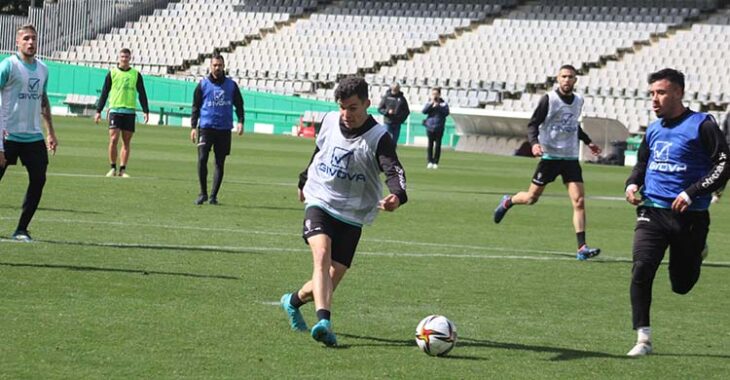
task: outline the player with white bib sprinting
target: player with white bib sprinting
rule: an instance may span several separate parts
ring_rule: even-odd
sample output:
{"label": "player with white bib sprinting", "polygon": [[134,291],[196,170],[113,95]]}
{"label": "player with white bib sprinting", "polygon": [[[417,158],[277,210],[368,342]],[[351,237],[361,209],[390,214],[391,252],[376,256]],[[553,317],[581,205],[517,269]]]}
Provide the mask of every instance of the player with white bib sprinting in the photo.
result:
{"label": "player with white bib sprinting", "polygon": [[499,224],[507,212],[514,205],[532,205],[538,201],[546,186],[560,175],[567,188],[573,207],[573,222],[578,245],[577,260],[586,260],[599,254],[601,249],[589,247],[586,243],[586,214],[584,204],[584,188],[581,168],[579,162],[579,140],[587,144],[594,155],[600,154],[601,150],[580,127],[580,120],[584,99],[573,91],[577,78],[577,71],[572,65],[563,65],[559,70],[557,78],[559,87],[543,96],[528,125],[528,138],[534,156],[541,158],[527,192],[519,192],[513,196],[507,195],[503,196],[493,214],[494,222]]}

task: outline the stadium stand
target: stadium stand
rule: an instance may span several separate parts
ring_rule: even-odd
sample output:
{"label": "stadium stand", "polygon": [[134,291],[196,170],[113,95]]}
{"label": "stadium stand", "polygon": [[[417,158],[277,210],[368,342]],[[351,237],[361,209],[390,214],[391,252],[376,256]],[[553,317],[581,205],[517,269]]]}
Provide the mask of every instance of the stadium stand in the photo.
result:
{"label": "stadium stand", "polygon": [[[626,54],[621,61],[609,61],[603,69],[589,72],[581,81],[588,84],[583,90],[590,95],[595,105],[594,113],[603,114],[620,119],[629,118],[621,121],[632,130],[646,125],[647,118],[637,121],[631,118],[647,111],[646,74],[664,67],[673,67],[682,70],[687,76],[687,81],[685,98],[690,107],[696,110],[722,111],[730,102],[730,67],[728,63],[730,56],[730,10],[725,9],[711,16],[705,21],[695,24],[689,29],[676,31],[672,38],[663,39],[650,49],[643,49],[633,54]],[[725,112],[719,112],[718,116],[724,117]]]}
{"label": "stadium stand", "polygon": [[[228,48],[232,45],[244,43],[253,38],[260,38],[263,33],[273,31],[278,23],[287,23],[292,15],[301,14],[309,7],[316,6],[317,2],[308,0],[295,2],[290,0],[284,1],[266,2],[273,4],[291,4],[278,6],[264,5],[242,5],[236,0],[217,0],[205,2],[187,0],[179,3],[171,4],[165,10],[156,10],[151,16],[142,16],[137,22],[129,23],[123,28],[113,30],[66,52],[60,52],[55,57],[62,60],[107,66],[116,62],[118,50],[122,47],[130,48],[140,71],[147,74],[162,75],[186,67],[187,62],[198,62],[203,55],[209,55],[215,50]],[[268,12],[248,11],[250,9],[264,9]],[[269,13],[273,9],[284,12]]]}
{"label": "stadium stand", "polygon": [[[309,93],[317,89],[321,98],[331,99],[331,90],[338,78],[345,75],[359,75],[377,70],[380,66],[390,64],[399,59],[407,59],[416,51],[425,51],[427,46],[440,44],[442,39],[455,36],[458,31],[499,12],[503,1],[492,4],[481,2],[446,2],[437,4],[426,2],[387,2],[342,1],[326,5],[321,11],[313,12],[307,17],[281,29],[265,38],[237,48],[229,54],[224,54],[231,67],[231,73],[244,88],[292,94],[298,92]],[[190,68],[191,75],[202,75],[209,64],[205,62],[199,66]]]}
{"label": "stadium stand", "polygon": [[171,0],[58,0],[51,2],[45,2],[42,7],[29,7],[28,17],[5,15],[0,15],[0,51],[15,51],[15,31],[18,26],[29,22],[35,25],[40,34],[44,36],[39,42],[38,51],[39,56],[51,56],[54,52],[65,50],[74,45],[81,44],[84,40],[96,37],[98,33],[102,33],[131,20],[135,20],[157,8],[166,6]]}
{"label": "stadium stand", "polygon": [[465,33],[458,39],[430,50],[428,54],[417,55],[412,59],[381,70],[382,77],[398,79],[412,85],[410,98],[423,98],[421,87],[439,86],[447,88],[446,98],[453,104],[464,107],[475,107],[498,103],[503,95],[518,95],[546,88],[559,65],[568,63],[580,68],[598,67],[607,59],[618,59],[624,52],[632,50],[635,45],[645,45],[658,35],[663,35],[701,13],[696,8],[679,11],[666,8],[648,8],[540,5],[528,5],[516,9],[503,18],[495,19],[493,23],[481,25],[470,33]]}
{"label": "stadium stand", "polygon": [[[726,0],[546,0],[528,1],[506,0],[448,0],[437,2],[418,0],[373,1],[355,0],[326,1],[308,0],[185,0],[160,2],[168,5],[121,27],[110,29],[70,48],[58,49],[52,57],[65,62],[106,67],[115,64],[117,51],[124,46],[134,50],[134,64],[144,73],[194,81],[207,74],[210,53],[223,52],[231,76],[245,89],[331,101],[336,80],[346,75],[363,75],[370,84],[374,104],[391,84],[397,80],[414,110],[427,99],[431,87],[439,86],[452,107],[514,112],[531,112],[540,97],[553,87],[556,68],[567,62],[579,68],[578,91],[586,96],[585,117],[616,119],[632,133],[640,133],[653,118],[645,82],[648,73],[669,65],[687,73],[687,103],[693,109],[711,112],[723,121],[730,98],[730,71],[727,52],[730,45],[730,12]],[[144,0],[115,0],[119,2],[151,3]],[[76,0],[57,0],[59,4]]]}

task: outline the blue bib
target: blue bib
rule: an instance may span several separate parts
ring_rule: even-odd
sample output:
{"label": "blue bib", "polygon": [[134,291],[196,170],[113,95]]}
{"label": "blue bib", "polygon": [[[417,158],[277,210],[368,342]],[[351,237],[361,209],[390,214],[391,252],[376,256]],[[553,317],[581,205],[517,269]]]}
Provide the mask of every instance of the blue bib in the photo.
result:
{"label": "blue bib", "polygon": [[[658,119],[649,125],[646,135],[646,141],[650,151],[642,194],[647,205],[664,208],[671,208],[671,204],[677,196],[691,185],[707,175],[714,165],[702,145],[699,131],[701,124],[708,118],[707,114],[693,112],[677,125],[672,127],[662,127],[662,119]],[[691,210],[705,210],[710,206],[711,194],[692,198]]]}
{"label": "blue bib", "polygon": [[235,84],[231,79],[226,77],[223,83],[219,85],[212,82],[207,78],[203,79],[201,83],[201,88],[203,95],[203,103],[200,111],[199,128],[209,128],[223,130],[233,130],[233,96],[235,89]]}

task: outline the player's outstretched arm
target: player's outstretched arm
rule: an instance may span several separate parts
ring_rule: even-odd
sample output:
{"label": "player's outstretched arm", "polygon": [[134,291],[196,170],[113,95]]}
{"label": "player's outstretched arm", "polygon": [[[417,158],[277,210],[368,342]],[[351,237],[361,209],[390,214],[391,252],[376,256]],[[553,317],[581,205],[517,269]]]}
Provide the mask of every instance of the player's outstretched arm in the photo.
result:
{"label": "player's outstretched arm", "polygon": [[542,146],[538,143],[534,144],[533,143],[531,150],[534,157],[540,157],[543,155],[543,151]]}
{"label": "player's outstretched arm", "polygon": [[650,153],[646,139],[646,137],[643,137],[637,155],[637,162],[632,170],[632,171],[625,184],[626,185],[627,201],[635,205],[639,203],[633,203],[629,200],[628,193],[631,186],[635,187],[633,199],[637,199],[635,193],[643,186]]}
{"label": "player's outstretched arm", "polygon": [[641,202],[641,200],[637,195],[639,188],[636,184],[632,184],[628,186],[627,187],[625,193],[626,199],[629,204],[636,206]]}
{"label": "player's outstretched arm", "polygon": [[42,94],[41,107],[41,113],[44,120],[47,133],[47,149],[51,151],[54,156],[58,145],[58,141],[56,136],[54,127],[52,121],[50,102],[48,98],[46,93]]}
{"label": "player's outstretched arm", "polygon": [[378,207],[382,210],[390,212],[395,211],[400,205],[400,200],[397,195],[393,194],[389,194],[389,195],[382,199],[379,203]]}
{"label": "player's outstretched arm", "polygon": [[[406,177],[404,169],[399,160],[395,149],[395,145],[388,133],[385,133],[381,138],[376,149],[376,153],[381,170],[385,173],[386,178],[385,182],[391,194],[380,201],[379,208],[388,211],[393,211],[401,205],[406,203],[408,199],[406,191]],[[396,197],[399,202],[393,208],[393,202],[391,197]]]}
{"label": "player's outstretched arm", "polygon": [[193,127],[191,130],[190,136],[191,142],[196,143],[197,141],[197,128]]}
{"label": "player's outstretched arm", "polygon": [[672,210],[675,212],[681,213],[686,211],[689,207],[691,203],[689,196],[685,193],[684,192],[682,193],[676,197],[672,204]]}
{"label": "player's outstretched arm", "polygon": [[601,154],[602,150],[599,146],[593,143],[589,143],[588,146],[594,156],[597,156]]}

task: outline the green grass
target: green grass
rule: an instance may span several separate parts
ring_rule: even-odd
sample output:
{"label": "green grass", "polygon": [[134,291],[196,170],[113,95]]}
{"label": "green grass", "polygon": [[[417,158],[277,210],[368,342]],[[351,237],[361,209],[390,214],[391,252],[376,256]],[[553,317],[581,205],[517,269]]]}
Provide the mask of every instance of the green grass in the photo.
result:
{"label": "green grass", "polygon": [[[588,242],[604,250],[598,260],[576,262],[570,203],[562,184],[552,184],[537,205],[512,209],[500,226],[492,223],[490,214],[501,194],[526,189],[536,164],[534,160],[446,151],[438,171],[426,170],[423,148],[398,148],[408,176],[410,202],[393,214],[381,214],[375,224],[365,229],[353,267],[334,297],[333,321],[342,349],[325,349],[306,334],[292,333],[277,303],[282,293],[296,289],[311,275],[311,257],[300,236],[303,209],[296,197],[295,181],[314,149],[312,140],[254,135],[235,137],[218,206],[193,206],[197,193],[196,154],[186,129],[140,126],[134,141],[128,179],[106,178],[106,130],[83,119],[56,118],[60,151],[52,159],[43,200],[31,227],[36,244],[0,243],[0,378],[530,378],[703,378],[727,378],[730,368],[730,297],[728,237],[730,199],[713,207],[710,256],[696,288],[686,297],[670,293],[666,265],[659,269],[654,288],[653,323],[656,355],[632,361],[624,356],[636,338],[630,324],[629,286],[634,219],[632,207],[620,200],[629,168],[583,165],[588,197]],[[448,358],[431,358],[417,350],[413,337],[418,320],[433,313],[445,315],[457,324],[460,340]],[[0,236],[8,238],[15,226],[27,180],[22,167],[11,167],[0,184]],[[311,326],[314,316],[311,304],[302,308]]]}

